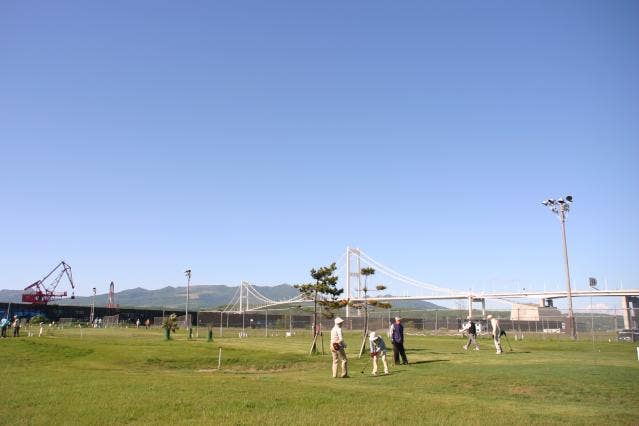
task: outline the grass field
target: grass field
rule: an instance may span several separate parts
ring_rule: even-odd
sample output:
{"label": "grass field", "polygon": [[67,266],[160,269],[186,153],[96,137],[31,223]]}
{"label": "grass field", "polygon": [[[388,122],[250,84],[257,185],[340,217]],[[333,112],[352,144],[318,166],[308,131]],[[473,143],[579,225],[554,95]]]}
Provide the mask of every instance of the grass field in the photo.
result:
{"label": "grass field", "polygon": [[[167,424],[196,423],[221,424],[379,424],[383,423],[420,424],[639,424],[639,366],[635,343],[598,343],[594,349],[591,341],[539,340],[511,341],[514,350],[497,357],[489,339],[481,340],[482,351],[463,351],[461,337],[407,336],[407,353],[412,365],[392,367],[390,376],[371,377],[369,357],[356,358],[359,337],[348,333],[351,379],[332,379],[329,356],[308,356],[309,335],[291,337],[226,337],[207,342],[203,338],[187,341],[182,330],[173,341],[164,341],[160,330],[112,329],[66,329],[50,331],[48,337],[1,338],[3,402],[0,406],[2,424]],[[222,369],[217,372],[217,356],[220,346],[223,351]]]}

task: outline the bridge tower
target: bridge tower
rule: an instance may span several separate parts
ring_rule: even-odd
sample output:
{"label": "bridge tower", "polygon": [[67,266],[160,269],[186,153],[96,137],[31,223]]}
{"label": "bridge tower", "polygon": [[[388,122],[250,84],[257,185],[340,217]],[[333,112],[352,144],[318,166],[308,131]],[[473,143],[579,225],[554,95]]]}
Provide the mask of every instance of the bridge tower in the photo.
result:
{"label": "bridge tower", "polygon": [[[346,268],[345,299],[349,301],[352,295],[351,290],[351,277],[357,277],[357,298],[361,298],[362,289],[361,284],[361,260],[359,248],[354,248],[346,247]],[[348,303],[346,306],[346,318],[350,317],[350,309]],[[355,272],[351,270],[352,262],[352,258],[354,258],[356,268]],[[360,314],[360,310],[357,310],[358,314]]]}
{"label": "bridge tower", "polygon": [[249,283],[245,281],[242,281],[240,286],[239,299],[239,313],[244,313],[248,308],[248,287]]}

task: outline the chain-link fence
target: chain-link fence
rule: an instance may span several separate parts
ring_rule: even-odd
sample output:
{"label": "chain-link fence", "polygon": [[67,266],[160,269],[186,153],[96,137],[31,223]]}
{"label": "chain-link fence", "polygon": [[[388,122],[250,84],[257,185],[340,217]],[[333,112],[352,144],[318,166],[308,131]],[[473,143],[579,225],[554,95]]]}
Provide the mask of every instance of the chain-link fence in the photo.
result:
{"label": "chain-link fence", "polygon": [[[313,327],[313,312],[291,308],[254,311],[242,313],[214,311],[202,311],[196,313],[196,327],[212,328],[216,335],[233,335],[274,336],[303,333],[312,335]],[[487,314],[491,314],[500,321],[500,327],[515,338],[569,338],[566,328],[567,316],[557,310],[551,312],[540,310],[533,316],[528,307],[525,313],[516,309],[505,311],[473,311],[472,317],[476,323],[479,334],[492,334],[490,322],[485,319]],[[429,335],[459,335],[469,313],[465,310],[403,310],[371,311],[368,315],[368,330],[385,333],[396,316],[401,317],[406,333]],[[631,331],[637,328],[636,317],[622,309],[573,309],[579,339],[608,340],[639,340],[639,334]],[[347,317],[344,312],[333,313],[344,318],[344,330],[363,330],[366,320],[364,312],[351,310],[351,316]],[[333,318],[318,314],[318,331],[329,331],[333,326]],[[626,327],[629,319],[624,320],[624,313],[630,314],[631,327]]]}

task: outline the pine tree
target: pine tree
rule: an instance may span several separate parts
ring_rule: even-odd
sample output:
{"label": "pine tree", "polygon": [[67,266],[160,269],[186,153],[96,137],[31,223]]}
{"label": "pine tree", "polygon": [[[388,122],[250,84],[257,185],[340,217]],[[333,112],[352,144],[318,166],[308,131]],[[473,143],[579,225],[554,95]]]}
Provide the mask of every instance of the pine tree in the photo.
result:
{"label": "pine tree", "polygon": [[312,299],[314,304],[313,319],[313,340],[310,351],[312,353],[317,352],[317,337],[319,333],[318,320],[318,305],[323,308],[323,315],[329,318],[333,318],[333,310],[339,308],[341,305],[338,299],[343,292],[343,289],[338,289],[337,286],[338,277],[334,274],[337,268],[335,262],[330,265],[318,268],[319,269],[311,269],[310,273],[314,282],[303,284],[294,285],[306,299]]}

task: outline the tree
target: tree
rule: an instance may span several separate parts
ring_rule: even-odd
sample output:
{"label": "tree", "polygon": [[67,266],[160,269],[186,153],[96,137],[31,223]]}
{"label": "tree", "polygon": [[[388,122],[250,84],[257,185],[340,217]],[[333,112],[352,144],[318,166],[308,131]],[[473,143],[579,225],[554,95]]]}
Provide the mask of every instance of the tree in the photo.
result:
{"label": "tree", "polygon": [[368,277],[375,274],[375,269],[371,267],[365,267],[360,269],[360,274],[364,276],[365,281],[363,289],[364,295],[363,307],[365,316],[362,345],[361,346],[359,356],[361,356],[365,347],[366,338],[368,335],[368,303],[367,299],[368,287]]}
{"label": "tree", "polygon": [[338,289],[337,286],[338,277],[334,275],[337,268],[335,262],[330,265],[318,268],[319,269],[311,269],[310,273],[314,282],[303,284],[294,285],[306,299],[312,299],[314,303],[313,316],[313,341],[311,346],[310,353],[318,352],[316,342],[319,334],[318,319],[318,306],[323,308],[323,313],[328,319],[333,317],[333,310],[339,308],[341,305],[337,298],[343,293],[343,289]]}
{"label": "tree", "polygon": [[177,330],[178,326],[178,319],[177,315],[173,313],[164,319],[162,323],[162,327],[164,330],[165,339],[170,341],[171,337],[170,336],[171,332],[175,332]]}

